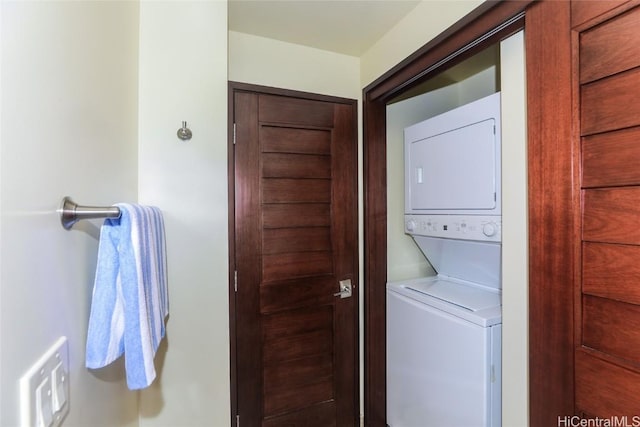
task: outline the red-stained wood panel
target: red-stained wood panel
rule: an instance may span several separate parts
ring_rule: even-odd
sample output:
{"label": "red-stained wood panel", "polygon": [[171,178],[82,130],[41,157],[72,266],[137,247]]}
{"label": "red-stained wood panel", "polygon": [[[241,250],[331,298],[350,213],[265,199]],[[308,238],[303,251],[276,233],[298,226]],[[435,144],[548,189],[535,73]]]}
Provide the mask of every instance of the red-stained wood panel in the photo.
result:
{"label": "red-stained wood panel", "polygon": [[302,278],[275,282],[264,284],[260,287],[261,312],[264,314],[278,311],[289,310],[304,307],[311,307],[321,305],[330,305],[335,297],[333,296],[335,285],[330,276],[322,276],[320,277]]}
{"label": "red-stained wood panel", "polygon": [[281,153],[265,153],[263,156],[263,169],[262,176],[266,178],[322,178],[327,179],[331,178],[331,157],[327,156],[308,155]]}
{"label": "red-stained wood panel", "polygon": [[272,255],[264,255],[262,264],[263,268],[263,281],[266,282],[319,275],[327,275],[333,273],[333,258],[331,252],[310,252],[308,253],[287,253]]}
{"label": "red-stained wood panel", "polygon": [[640,126],[628,129],[585,137],[582,141],[582,187],[593,187],[635,185],[640,184]]}
{"label": "red-stained wood panel", "polygon": [[595,243],[585,242],[583,246],[583,256],[582,289],[584,293],[588,294],[636,304],[640,304],[640,246],[630,245]]}
{"label": "red-stained wood panel", "polygon": [[263,230],[263,253],[268,255],[281,253],[294,252],[331,251],[331,231],[329,227],[298,227],[296,228],[289,228],[267,229]]}
{"label": "red-stained wood panel", "polygon": [[263,203],[315,203],[322,202],[329,203],[331,199],[331,181],[324,179],[308,179],[268,178],[263,180],[262,189],[262,199]]}
{"label": "red-stained wood panel", "polygon": [[638,415],[638,396],[640,396],[640,375],[637,371],[621,367],[590,354],[584,350],[579,349],[576,353],[576,407],[594,416],[604,418],[628,416],[631,422],[632,417]]}
{"label": "red-stained wood panel", "polygon": [[280,364],[266,367],[264,376],[265,380],[265,393],[274,390],[281,390],[285,388],[294,388],[299,385],[303,385],[317,382],[318,379],[322,380],[326,380],[331,378],[333,374],[333,355],[328,352],[320,354],[296,359],[289,361],[286,365]]}
{"label": "red-stained wood panel", "polygon": [[580,34],[580,83],[586,83],[624,71],[631,69],[640,65],[640,33],[638,29],[640,25],[640,9],[636,8],[612,20],[608,21]]}
{"label": "red-stained wood panel", "polygon": [[322,227],[329,226],[331,222],[330,210],[331,206],[327,203],[306,203],[302,204],[292,203],[263,205],[262,214],[263,227],[266,229],[271,228],[294,227]]}
{"label": "red-stained wood panel", "polygon": [[583,227],[583,239],[587,241],[629,244],[640,244],[640,230],[638,226],[640,215],[640,187],[617,187],[619,188],[596,189],[584,190]]}
{"label": "red-stained wood panel", "polygon": [[289,360],[284,364],[265,365],[264,379],[265,409],[266,417],[300,407],[306,407],[333,399],[333,355],[329,352],[316,355]]}
{"label": "red-stained wood panel", "polygon": [[333,125],[334,115],[334,103],[298,98],[291,98],[282,96],[262,95],[259,101],[259,113],[260,121],[266,124],[288,124],[310,126],[320,128],[324,127],[330,129]]}
{"label": "red-stained wood panel", "polygon": [[272,152],[328,155],[331,151],[331,132],[327,130],[315,129],[297,128],[289,126],[276,127],[276,126],[263,125],[260,130],[261,134],[260,136],[261,140],[262,152]]}
{"label": "red-stained wood panel", "polygon": [[582,345],[632,363],[640,364],[640,306],[609,299],[585,295],[583,298],[582,305],[583,314],[582,319],[583,324]]}
{"label": "red-stained wood panel", "polygon": [[264,416],[268,417],[295,410],[301,407],[307,407],[327,401],[334,400],[333,387],[333,379],[330,375],[329,377],[308,377],[313,378],[311,382],[300,384],[289,384],[291,385],[280,384],[276,387],[264,390],[265,397],[264,406]]}
{"label": "red-stained wood panel", "polygon": [[640,125],[640,85],[640,67],[592,83],[581,86],[581,105],[580,109],[581,119],[581,135],[586,135],[615,130]]}
{"label": "red-stained wood panel", "polygon": [[334,401],[326,401],[310,407],[304,412],[299,411],[290,413],[275,417],[268,417],[262,424],[263,427],[281,427],[285,426],[290,427],[335,427],[337,422],[334,415],[336,411],[336,406]]}
{"label": "red-stained wood panel", "polygon": [[297,335],[286,335],[275,337],[271,339],[265,338],[264,347],[264,360],[265,366],[271,363],[281,363],[286,364],[289,360],[316,355],[325,352],[330,352],[334,349],[330,343],[333,337],[332,331],[328,328],[320,329],[317,324],[313,324],[316,328],[305,332],[301,332]]}
{"label": "red-stained wood panel", "polygon": [[265,350],[264,375],[264,416],[268,417],[302,407],[306,407],[333,399],[333,358],[334,348],[332,343],[334,313],[332,304],[315,308],[290,310],[263,316],[263,336]]}
{"label": "red-stained wood panel", "polygon": [[605,14],[614,8],[628,2],[630,0],[573,0],[571,3],[571,26],[575,27],[601,15]]}

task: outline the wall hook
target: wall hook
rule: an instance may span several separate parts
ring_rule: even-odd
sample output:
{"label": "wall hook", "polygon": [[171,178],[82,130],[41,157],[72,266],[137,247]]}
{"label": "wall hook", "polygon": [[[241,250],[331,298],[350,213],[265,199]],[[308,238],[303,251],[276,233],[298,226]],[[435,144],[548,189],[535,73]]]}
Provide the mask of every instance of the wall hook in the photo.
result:
{"label": "wall hook", "polygon": [[184,141],[186,140],[190,140],[192,137],[192,131],[187,127],[187,123],[186,121],[182,121],[182,126],[179,130],[178,128],[177,134],[178,138]]}

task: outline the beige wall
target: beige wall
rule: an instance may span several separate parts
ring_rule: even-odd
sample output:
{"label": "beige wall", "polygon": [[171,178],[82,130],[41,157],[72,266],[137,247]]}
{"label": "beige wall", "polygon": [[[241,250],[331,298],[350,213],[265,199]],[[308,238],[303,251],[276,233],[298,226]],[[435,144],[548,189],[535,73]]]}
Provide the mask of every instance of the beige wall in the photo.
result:
{"label": "beige wall", "polygon": [[386,34],[361,57],[361,68],[360,77],[362,88],[366,86],[421,47],[482,3],[482,0],[424,0],[411,11],[408,15]]}
{"label": "beige wall", "polygon": [[[227,264],[227,23],[226,2],[1,2],[2,29],[1,210],[0,304],[1,388],[0,426],[18,426],[18,377],[62,334],[69,338],[70,352],[71,410],[64,426],[187,426],[226,425],[229,421],[229,366]],[[69,194],[83,204],[102,205],[122,201],[156,204],[165,212],[169,262],[170,317],[165,340],[156,359],[159,376],[152,387],[140,393],[127,390],[121,362],[91,373],[84,368],[84,344],[101,220],[79,222],[71,232],[61,228],[56,210],[62,196]],[[188,120],[195,137],[189,142],[180,142],[175,134],[182,120]]]}
{"label": "beige wall", "polygon": [[527,192],[526,88],[524,44],[524,32],[520,32],[501,42],[502,131],[503,249],[502,275],[503,289],[503,426],[528,426],[528,255]]}
{"label": "beige wall", "polygon": [[[0,426],[17,424],[17,378],[60,334],[69,337],[71,368],[71,412],[65,426],[104,425],[188,426],[227,425],[229,418],[229,395],[227,273],[226,80],[233,80],[359,99],[362,88],[476,6],[480,1],[424,2],[360,59],[230,32],[227,61],[227,2],[3,2],[0,7],[2,22],[0,153],[0,255],[0,389]],[[138,394],[129,392],[123,384],[122,365],[91,373],[83,367],[85,334],[95,262],[99,221],[85,222],[69,232],[62,229],[55,211],[62,196],[69,194],[82,203],[97,204],[136,200],[160,206],[166,214],[169,260],[171,315],[167,328],[167,339],[158,356],[159,378],[153,387]],[[516,344],[517,357],[512,384],[505,383],[505,395],[513,392],[513,420],[522,420],[522,375],[522,343],[527,341],[521,313],[505,344]],[[195,137],[189,142],[179,142],[174,135],[182,120],[188,120]],[[517,296],[505,298],[505,312],[521,308],[523,287]],[[513,274],[523,285],[521,268]]]}
{"label": "beige wall", "polygon": [[0,192],[1,196],[0,321],[0,426],[19,426],[18,378],[61,336],[67,336],[69,345],[70,412],[64,426],[136,426],[138,422],[137,394],[126,389],[121,363],[92,373],[84,367],[86,333],[98,244],[99,223],[86,221],[78,224],[70,232],[63,229],[56,211],[63,196],[68,195],[83,204],[106,205],[120,201],[137,201],[137,158],[138,6],[137,2],[43,2],[3,1],[1,7],[1,87]]}
{"label": "beige wall", "polygon": [[360,82],[359,78],[360,60],[356,57],[321,50],[237,32],[229,31],[229,80],[234,81],[315,93],[356,99],[360,98]]}
{"label": "beige wall", "polygon": [[[226,1],[177,1],[165,2],[145,1],[140,3],[139,150],[139,202],[158,205],[163,209],[166,223],[169,283],[170,316],[167,326],[167,339],[156,359],[160,372],[158,381],[140,393],[140,426],[222,426],[230,424],[229,376],[227,158],[227,7]],[[175,134],[185,119],[193,133],[193,139],[182,142]]]}

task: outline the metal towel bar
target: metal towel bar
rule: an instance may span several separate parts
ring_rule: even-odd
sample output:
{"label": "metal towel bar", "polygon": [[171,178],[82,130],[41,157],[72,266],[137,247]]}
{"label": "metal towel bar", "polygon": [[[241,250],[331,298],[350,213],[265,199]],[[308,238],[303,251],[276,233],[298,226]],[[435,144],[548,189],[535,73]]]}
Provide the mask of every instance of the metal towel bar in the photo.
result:
{"label": "metal towel bar", "polygon": [[106,207],[81,206],[74,202],[69,196],[63,198],[59,210],[61,221],[63,227],[68,230],[78,221],[86,219],[107,218],[120,218],[120,209],[114,206]]}

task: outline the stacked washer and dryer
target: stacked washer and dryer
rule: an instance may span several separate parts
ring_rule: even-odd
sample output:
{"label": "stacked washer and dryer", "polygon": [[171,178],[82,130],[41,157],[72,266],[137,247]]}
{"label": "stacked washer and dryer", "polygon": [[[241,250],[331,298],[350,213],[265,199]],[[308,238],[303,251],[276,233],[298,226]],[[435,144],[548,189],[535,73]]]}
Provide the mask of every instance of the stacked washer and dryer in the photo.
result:
{"label": "stacked washer and dryer", "polygon": [[387,422],[390,427],[476,427],[501,425],[501,176],[500,92],[406,128],[404,138],[405,176],[405,232],[412,237],[438,275],[387,284]]}

